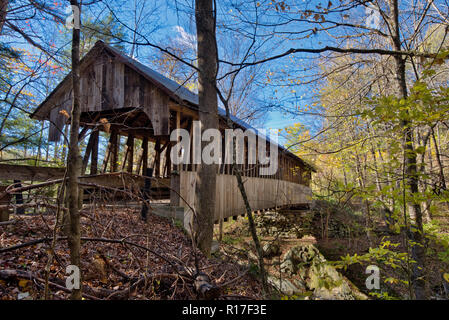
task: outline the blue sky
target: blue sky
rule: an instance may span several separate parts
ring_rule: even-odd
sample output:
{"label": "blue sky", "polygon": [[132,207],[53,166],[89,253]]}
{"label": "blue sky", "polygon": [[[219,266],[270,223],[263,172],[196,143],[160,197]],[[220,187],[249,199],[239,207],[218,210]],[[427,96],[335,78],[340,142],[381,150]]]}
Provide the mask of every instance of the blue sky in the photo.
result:
{"label": "blue sky", "polygon": [[[166,20],[165,22],[166,26],[158,31],[160,38],[169,37],[180,39],[180,41],[189,41],[195,38],[195,26],[193,17],[188,14],[178,13],[178,15],[170,5],[166,5],[163,10]],[[265,125],[267,129],[281,129],[294,124],[300,121],[304,121],[304,117],[297,115],[296,116],[291,113],[287,114],[275,108],[270,108],[270,111],[266,117]],[[261,100],[267,100],[264,102],[268,104],[272,103],[271,98],[274,94],[272,89],[261,86],[260,89],[264,91]],[[307,97],[307,91],[302,87],[297,86],[295,89],[299,95]],[[279,63],[276,61],[271,63],[273,66]],[[170,3],[173,1],[168,1],[165,3]],[[285,63],[282,60],[280,64]],[[286,105],[282,107],[290,107]],[[285,48],[281,48],[282,51]]]}
{"label": "blue sky", "polygon": [[[154,32],[150,34],[150,40],[162,45],[169,38],[181,41],[193,41],[195,37],[195,23],[191,13],[181,10],[176,12],[174,6],[175,1],[155,1],[160,7],[157,13],[149,19],[147,30],[153,26],[151,24],[158,25]],[[288,113],[281,112],[276,108],[271,107],[267,113],[267,120],[265,124],[266,128],[281,129],[294,124],[299,121],[305,123],[305,117]],[[290,100],[280,101],[279,97],[283,98],[288,96],[288,91],[292,89],[275,91],[273,87],[266,86],[262,83],[258,88],[259,94],[258,100],[262,104],[270,105],[275,104],[284,108],[290,108],[295,104]],[[55,28],[51,28],[46,36],[49,41],[58,40],[57,46],[65,45],[68,50],[70,43],[70,32],[62,26]],[[263,76],[266,71],[280,69],[289,68],[290,59],[284,57],[284,59],[266,64],[260,71]],[[151,64],[151,60],[156,51],[147,47],[141,46],[139,50],[138,58],[142,63]],[[306,86],[294,86],[295,94],[305,98],[295,101],[300,104],[307,102],[311,97],[309,88]],[[124,22],[132,24],[132,19],[127,14],[132,1],[124,2],[123,10],[117,13]],[[318,38],[310,39],[308,45],[312,47],[316,46],[320,46],[324,38]],[[94,9],[89,8],[83,13],[94,16],[100,13]],[[279,46],[275,50],[284,51],[286,47]],[[220,11],[225,12],[224,16],[228,18],[225,11],[229,8],[221,8]],[[224,46],[227,44],[223,44],[219,40],[219,46]],[[301,71],[295,75],[301,75]],[[102,15],[106,14],[105,10]]]}

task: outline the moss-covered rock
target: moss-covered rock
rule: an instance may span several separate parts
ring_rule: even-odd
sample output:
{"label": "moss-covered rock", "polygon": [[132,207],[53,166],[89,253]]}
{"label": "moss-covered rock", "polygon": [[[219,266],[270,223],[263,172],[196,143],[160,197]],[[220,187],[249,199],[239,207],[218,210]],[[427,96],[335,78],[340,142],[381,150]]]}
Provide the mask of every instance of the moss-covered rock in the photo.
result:
{"label": "moss-covered rock", "polygon": [[[366,299],[368,298],[356,288],[332,266],[326,260],[321,254],[316,247],[311,244],[299,245],[290,249],[284,257],[280,267],[282,273],[292,279],[286,286],[289,287],[291,283],[293,286],[300,287],[302,291],[313,291],[312,299],[327,300],[345,300]],[[284,289],[283,293],[287,294]]]}
{"label": "moss-covered rock", "polygon": [[301,295],[306,291],[306,287],[305,286],[302,282],[298,281],[294,281],[294,283],[291,281],[287,279],[280,279],[276,277],[272,276],[269,276],[267,280],[268,280],[268,283],[272,285],[276,290],[282,294],[289,296],[297,295]]}

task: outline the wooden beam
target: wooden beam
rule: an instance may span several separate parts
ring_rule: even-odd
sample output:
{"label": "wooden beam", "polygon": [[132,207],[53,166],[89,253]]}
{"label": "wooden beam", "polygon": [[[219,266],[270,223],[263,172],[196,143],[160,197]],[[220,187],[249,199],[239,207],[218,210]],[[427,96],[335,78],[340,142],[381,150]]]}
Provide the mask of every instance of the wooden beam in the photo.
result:
{"label": "wooden beam", "polygon": [[178,104],[173,102],[169,102],[169,109],[174,111],[182,113],[191,117],[195,120],[197,120],[199,119],[199,115],[198,111],[192,109]]}
{"label": "wooden beam", "polygon": [[84,175],[86,171],[88,163],[90,157],[95,144],[95,136],[92,132],[89,138],[88,142],[83,159],[81,176],[82,175]]}
{"label": "wooden beam", "polygon": [[142,175],[145,175],[147,171],[148,165],[148,138],[146,137],[144,137],[142,143]]}
{"label": "wooden beam", "polygon": [[40,167],[21,165],[0,164],[0,180],[20,180],[25,182],[28,181],[44,181],[57,179],[63,177],[65,172],[65,168],[45,167]]}
{"label": "wooden beam", "polygon": [[125,154],[123,159],[122,170],[123,171],[126,169],[127,172],[132,173],[133,169],[134,159],[134,135],[129,133],[128,138],[126,143]]}
{"label": "wooden beam", "polygon": [[[0,186],[0,195],[2,194],[4,195],[0,197],[0,205],[10,205],[10,204],[12,196],[13,195],[7,194],[2,193],[6,190],[7,186]],[[9,221],[9,209],[7,208],[0,208],[0,222],[4,222]]]}
{"label": "wooden beam", "polygon": [[[80,177],[79,182],[86,185],[85,187],[89,189],[88,185],[92,185],[92,187],[119,188],[124,188],[127,190],[134,190],[139,191],[144,185],[145,178],[132,174],[121,172],[114,173],[108,173],[96,175]],[[164,178],[152,178],[152,189],[166,189],[170,188],[170,179]]]}
{"label": "wooden beam", "polygon": [[180,206],[180,196],[179,198],[180,190],[180,175],[178,174],[173,174],[170,179],[171,184],[170,197],[170,205],[173,206]]}
{"label": "wooden beam", "polygon": [[166,160],[165,164],[164,173],[165,176],[170,176],[171,174],[171,161],[170,157],[171,149],[172,148],[171,143],[170,143],[167,148],[165,155],[165,160]]}
{"label": "wooden beam", "polygon": [[109,159],[111,154],[112,142],[112,134],[110,134],[110,135],[107,148],[105,154],[105,156],[103,160],[103,164],[102,173],[106,173],[107,168],[109,163]]}
{"label": "wooden beam", "polygon": [[128,138],[127,146],[128,152],[128,161],[127,172],[131,173],[133,172],[134,158],[134,137],[133,135],[129,135]]}
{"label": "wooden beam", "polygon": [[118,133],[116,128],[112,129],[110,142],[111,144],[111,172],[117,172],[118,170],[118,154],[119,150],[118,139]]}
{"label": "wooden beam", "polygon": [[97,130],[95,130],[90,134],[94,136],[94,140],[93,145],[91,156],[91,163],[90,174],[93,175],[97,174],[98,172],[98,158],[99,138],[99,131]]}
{"label": "wooden beam", "polygon": [[160,175],[160,166],[161,150],[160,139],[157,139],[155,145],[155,156],[153,168],[154,168],[154,173],[155,177],[159,177]]}

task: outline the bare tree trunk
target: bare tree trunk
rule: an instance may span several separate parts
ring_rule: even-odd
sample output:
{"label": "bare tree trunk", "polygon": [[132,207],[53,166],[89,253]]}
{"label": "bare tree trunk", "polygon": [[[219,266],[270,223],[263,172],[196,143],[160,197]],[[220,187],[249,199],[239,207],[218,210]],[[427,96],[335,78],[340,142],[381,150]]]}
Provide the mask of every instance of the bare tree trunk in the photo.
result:
{"label": "bare tree trunk", "polygon": [[[236,141],[233,141],[232,144],[233,148],[232,153],[232,171],[236,176],[238,187],[242,197],[245,206],[245,210],[248,218],[249,224],[249,228],[256,250],[258,257],[258,261],[264,294],[269,294],[269,288],[267,280],[267,273],[265,268],[264,259],[264,252],[257,234],[257,231],[252,212],[252,209],[250,204],[248,198],[242,177],[240,169],[236,162]],[[221,101],[225,107],[226,111],[226,115],[227,125],[230,128],[234,128],[234,124],[231,118],[229,100],[231,96],[230,94],[227,99],[221,93],[217,87],[216,89]],[[236,77],[237,73],[233,76]],[[233,90],[232,86],[230,90]]]}
{"label": "bare tree trunk", "polygon": [[434,144],[435,145],[436,157],[439,170],[439,188],[446,190],[446,181],[445,179],[443,165],[441,160],[440,149],[439,150],[437,139],[436,139],[434,130],[432,127],[432,133],[431,133]]}
{"label": "bare tree trunk", "polygon": [[[242,196],[245,206],[245,208],[249,223],[249,227],[258,256],[258,260],[263,289],[265,294],[269,293],[269,289],[267,281],[267,276],[265,268],[263,248],[262,247],[258,237],[255,223],[251,208],[244,185],[240,169],[236,164],[236,143],[233,143],[233,170],[235,174],[237,179],[238,187]],[[232,122],[228,112],[228,123],[232,123]],[[229,108],[226,109],[229,110]]]}
{"label": "bare tree trunk", "polygon": [[[61,153],[62,161],[65,162],[67,161],[67,148],[66,143],[63,143],[62,150],[61,149],[62,155]],[[68,129],[69,129],[68,125],[65,125],[64,132],[64,137],[68,137]]]}
{"label": "bare tree trunk", "polygon": [[[413,291],[416,299],[422,300],[427,298],[427,293],[424,276],[425,254],[423,224],[421,205],[418,203],[409,204],[410,218],[410,229],[408,233],[408,237],[413,244],[411,249],[412,259],[416,261],[414,264],[411,279]],[[419,194],[419,180],[417,172],[417,157],[413,146],[414,140],[411,124],[408,120],[403,120],[402,124],[404,136],[405,167],[406,179],[406,184],[412,195]],[[395,55],[396,73],[396,77],[398,88],[398,98],[408,98],[406,79],[406,63],[405,58],[400,55]],[[391,4],[392,20],[393,29],[392,33],[393,46],[395,50],[401,51],[401,41],[399,27],[399,15],[398,0],[392,0]]]}
{"label": "bare tree trunk", "polygon": [[[79,140],[80,116],[81,112],[80,99],[80,29],[73,28],[72,53],[72,80],[73,94],[70,131],[69,148],[67,160],[68,179],[67,190],[67,201],[69,212],[70,223],[69,228],[68,240],[70,251],[70,264],[80,267],[80,212],[79,194],[80,196],[78,181],[81,171],[81,167],[82,161],[79,149]],[[82,300],[82,289],[80,280],[80,289],[72,289],[71,300]],[[78,0],[70,0],[71,5],[79,7]]]}
{"label": "bare tree trunk", "polygon": [[[218,129],[218,105],[216,89],[216,80],[218,64],[215,28],[216,24],[213,0],[195,0],[195,11],[197,35],[198,65],[198,76],[199,116],[202,127],[202,132],[208,129]],[[193,236],[198,247],[205,255],[210,256],[213,234],[213,228],[215,205],[216,179],[217,165],[215,164],[207,165],[202,162],[197,173],[196,190],[196,215],[193,222]],[[203,141],[201,151],[205,144]]]}
{"label": "bare tree trunk", "polygon": [[5,24],[7,14],[7,10],[9,2],[9,0],[0,0],[0,36],[2,33],[4,24]]}

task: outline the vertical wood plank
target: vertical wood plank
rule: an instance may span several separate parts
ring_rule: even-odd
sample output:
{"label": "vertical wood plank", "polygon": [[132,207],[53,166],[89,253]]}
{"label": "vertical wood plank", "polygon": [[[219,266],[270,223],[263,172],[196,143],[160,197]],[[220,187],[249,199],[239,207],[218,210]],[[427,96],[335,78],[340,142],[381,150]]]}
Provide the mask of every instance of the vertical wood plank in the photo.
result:
{"label": "vertical wood plank", "polygon": [[117,172],[118,170],[118,158],[119,148],[118,141],[119,143],[118,137],[118,133],[116,128],[113,128],[111,132],[111,137],[110,141],[111,147],[111,172]]}
{"label": "vertical wood plank", "polygon": [[146,137],[144,137],[142,143],[143,154],[142,155],[142,174],[144,175],[148,166],[148,138]]}
{"label": "vertical wood plank", "polygon": [[99,131],[97,130],[95,130],[90,134],[94,136],[94,142],[92,150],[91,161],[90,174],[93,175],[97,174],[98,168],[98,158],[99,138]]}
{"label": "vertical wood plank", "polygon": [[132,173],[133,172],[134,160],[134,135],[130,134],[129,133],[127,144],[128,153],[127,164],[127,171],[128,173]]}

